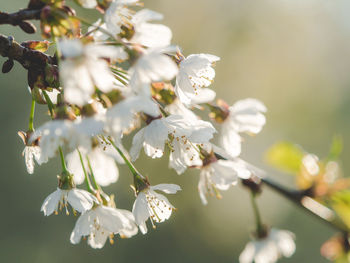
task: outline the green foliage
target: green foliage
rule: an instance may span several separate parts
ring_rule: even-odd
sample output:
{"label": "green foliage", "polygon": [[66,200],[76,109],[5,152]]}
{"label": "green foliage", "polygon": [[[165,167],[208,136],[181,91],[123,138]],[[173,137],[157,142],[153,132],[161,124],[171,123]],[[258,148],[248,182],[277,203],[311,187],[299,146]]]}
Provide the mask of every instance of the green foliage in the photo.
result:
{"label": "green foliage", "polygon": [[302,163],[302,159],[305,154],[303,149],[297,145],[289,142],[283,141],[285,142],[279,142],[270,147],[267,151],[265,155],[266,159],[268,163],[276,168],[285,172],[293,173],[295,174],[299,172]]}
{"label": "green foliage", "polygon": [[332,141],[330,148],[329,154],[327,159],[334,160],[338,159],[341,153],[342,153],[343,147],[343,140],[341,136],[339,135],[334,135]]}
{"label": "green foliage", "polygon": [[332,196],[332,204],[333,208],[342,220],[347,226],[349,229],[350,227],[350,190],[345,190],[337,192]]}

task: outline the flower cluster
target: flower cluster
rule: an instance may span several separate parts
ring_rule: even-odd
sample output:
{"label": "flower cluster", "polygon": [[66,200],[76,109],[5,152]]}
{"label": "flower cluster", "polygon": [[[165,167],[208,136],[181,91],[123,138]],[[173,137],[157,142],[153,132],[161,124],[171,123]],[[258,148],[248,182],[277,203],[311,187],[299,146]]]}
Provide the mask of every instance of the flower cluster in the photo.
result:
{"label": "flower cluster", "polygon": [[[215,101],[216,93],[210,87],[215,77],[215,63],[220,61],[220,57],[203,53],[184,56],[179,47],[171,45],[172,33],[168,26],[152,22],[162,20],[162,15],[154,11],[140,8],[138,0],[116,0],[110,1],[78,0],[84,8],[94,8],[104,15],[85,32],[76,29],[77,23],[67,24],[64,31],[48,29],[44,36],[53,35],[57,51],[59,86],[30,86],[33,98],[32,113],[35,102],[47,104],[52,119],[34,131],[32,118],[27,132],[19,133],[25,144],[24,154],[28,172],[34,173],[34,159],[39,165],[59,155],[62,163],[62,171],[58,177],[58,188],[44,200],[41,210],[47,216],[65,209],[66,213],[80,214],[70,237],[71,244],[78,244],[82,237],[87,237],[88,243],[92,248],[102,248],[108,238],[112,244],[114,235],[130,238],[140,230],[144,235],[148,232],[146,223],[149,218],[152,226],[169,219],[175,208],[160,191],[166,194],[174,194],[181,190],[180,186],[173,184],[160,184],[152,186],[147,178],[136,169],[132,162],[137,160],[142,150],[149,158],[169,158],[169,167],[181,175],[189,168],[200,169],[198,188],[200,198],[203,204],[208,204],[207,195],[221,197],[220,191],[226,191],[240,180],[249,180],[253,176],[259,175],[259,170],[240,158],[242,133],[258,134],[264,125],[266,108],[263,103],[255,99],[246,99],[229,106],[222,100]],[[294,244],[289,233],[272,230],[265,241],[255,241],[247,246],[240,258],[240,262],[275,262],[280,254],[290,256],[294,251]],[[113,196],[106,194],[102,188],[118,181],[118,165],[127,165],[133,175],[135,199],[132,211],[117,208]],[[128,152],[123,139],[133,133],[132,144]],[[197,114],[207,108],[210,118],[203,120]],[[57,6],[53,5],[45,14],[49,17]],[[77,188],[81,183],[86,183],[86,190]],[[269,260],[260,260],[265,254],[269,254]],[[69,13],[69,21],[77,17]],[[221,145],[216,145],[215,140]]]}

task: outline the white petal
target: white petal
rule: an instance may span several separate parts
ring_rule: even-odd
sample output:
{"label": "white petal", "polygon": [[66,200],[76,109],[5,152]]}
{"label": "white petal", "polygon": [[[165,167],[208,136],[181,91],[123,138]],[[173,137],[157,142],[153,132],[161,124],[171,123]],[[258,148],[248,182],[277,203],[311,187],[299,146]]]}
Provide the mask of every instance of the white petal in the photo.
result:
{"label": "white petal", "polygon": [[57,189],[57,190],[50,194],[44,201],[42,205],[41,210],[44,214],[45,216],[49,216],[50,215],[55,211],[57,211],[58,205],[60,200],[62,196],[62,191],[59,189]]}
{"label": "white petal", "polygon": [[79,1],[85,9],[86,8],[94,8],[98,5],[97,4],[96,0],[79,0]]}
{"label": "white petal", "polygon": [[165,122],[164,119],[158,119],[153,121],[145,128],[144,133],[144,148],[146,155],[147,155],[153,158],[159,158],[163,155],[164,149],[164,145],[166,141],[168,138],[168,129],[164,122]]}
{"label": "white petal", "polygon": [[143,128],[140,130],[134,135],[132,143],[132,146],[130,150],[130,155],[132,159],[132,161],[134,161],[138,159],[140,151],[142,148],[144,140],[144,136],[145,128]]}
{"label": "white petal", "polygon": [[99,249],[103,248],[103,247],[105,244],[108,237],[109,237],[109,233],[107,231],[103,231],[103,229],[101,229],[89,234],[88,243],[92,248]]}
{"label": "white petal", "polygon": [[142,224],[147,220],[150,215],[149,216],[148,207],[148,203],[145,195],[142,191],[141,193],[139,193],[133,205],[132,213],[134,214],[136,224],[140,226]]}
{"label": "white petal", "polygon": [[94,202],[98,203],[98,201],[93,195],[88,192],[84,190],[74,188],[68,191],[68,193],[67,200],[72,207],[77,211],[81,213],[83,213],[91,209],[94,203]]}
{"label": "white petal", "polygon": [[222,125],[222,127],[220,139],[220,144],[228,154],[232,157],[237,157],[241,152],[241,140],[242,140],[240,136],[236,131],[232,125],[232,122],[228,121],[225,121]]}
{"label": "white petal", "polygon": [[181,187],[175,184],[157,184],[159,185],[151,186],[150,189],[154,190],[158,190],[162,191],[167,194],[175,194],[176,192],[181,190]]}
{"label": "white petal", "polygon": [[94,211],[88,211],[87,213],[81,214],[77,221],[73,230],[70,237],[70,242],[73,244],[78,244],[80,241],[82,236],[88,236],[91,230],[94,218]]}
{"label": "white petal", "polygon": [[252,263],[254,259],[255,251],[255,247],[253,243],[251,242],[249,242],[245,247],[241,254],[240,254],[239,258],[239,262],[242,263]]}
{"label": "white petal", "polygon": [[231,118],[234,123],[235,129],[239,132],[246,132],[256,134],[260,132],[266,121],[265,117],[262,113],[266,112],[266,108],[263,103],[255,99],[247,99],[236,102],[230,109],[230,113],[229,117]]}
{"label": "white petal", "polygon": [[[68,169],[74,176],[73,178],[76,185],[82,184],[84,181],[85,177],[83,171],[82,166],[79,155],[77,150],[76,150],[66,155],[66,157],[65,158],[67,163],[67,167]],[[84,157],[82,155],[83,159],[84,161]],[[87,164],[85,166],[87,169]]]}

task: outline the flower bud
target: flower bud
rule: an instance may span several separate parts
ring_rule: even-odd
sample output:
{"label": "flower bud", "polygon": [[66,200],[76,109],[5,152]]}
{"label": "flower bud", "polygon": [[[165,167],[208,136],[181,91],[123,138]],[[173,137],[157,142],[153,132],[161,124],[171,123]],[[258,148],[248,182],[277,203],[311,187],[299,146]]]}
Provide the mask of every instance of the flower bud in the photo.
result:
{"label": "flower bud", "polygon": [[218,123],[221,123],[225,121],[229,114],[229,106],[222,100],[218,100],[216,105],[210,104],[206,104],[209,106],[210,110],[209,117],[214,120]]}
{"label": "flower bud", "polygon": [[242,179],[242,185],[250,189],[254,194],[254,195],[259,194],[262,192],[261,185],[262,187],[261,179],[258,177],[253,175],[251,178],[247,179]]}
{"label": "flower bud", "polygon": [[45,3],[41,0],[30,0],[29,4],[28,5],[28,9],[34,10],[38,10],[44,7],[45,5]]}
{"label": "flower bud", "polygon": [[22,21],[19,25],[20,28],[25,32],[29,34],[32,34],[36,32],[36,27],[30,22],[26,21]]}
{"label": "flower bud", "polygon": [[61,189],[65,190],[69,190],[73,188],[75,188],[75,183],[73,177],[73,175],[66,171],[64,171],[59,175],[57,176],[58,180],[58,187]]}
{"label": "flower bud", "polygon": [[46,102],[41,93],[39,88],[36,86],[34,86],[31,90],[31,94],[33,99],[34,99],[36,103],[41,104],[46,104]]}
{"label": "flower bud", "polygon": [[151,88],[152,86],[152,96],[158,101],[166,105],[173,103],[176,98],[176,97],[173,86],[169,83],[161,82],[154,82],[156,83],[152,83]]}
{"label": "flower bud", "polygon": [[14,65],[14,61],[11,59],[9,59],[5,61],[2,67],[2,73],[6,73],[10,72]]}
{"label": "flower bud", "polygon": [[60,85],[59,80],[58,70],[58,66],[49,64],[47,64],[45,68],[45,80],[48,86],[52,88],[59,88]]}
{"label": "flower bud", "polygon": [[137,194],[146,189],[150,187],[150,182],[149,184],[148,178],[144,178],[139,174],[135,175],[134,176],[134,185],[136,194]]}

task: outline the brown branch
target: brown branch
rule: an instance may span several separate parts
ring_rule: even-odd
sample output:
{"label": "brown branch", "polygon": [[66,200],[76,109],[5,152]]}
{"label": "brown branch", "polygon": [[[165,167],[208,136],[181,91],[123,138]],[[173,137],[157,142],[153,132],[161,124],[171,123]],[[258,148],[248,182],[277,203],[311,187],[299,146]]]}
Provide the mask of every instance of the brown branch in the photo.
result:
{"label": "brown branch", "polygon": [[30,49],[23,46],[17,42],[12,39],[14,38],[0,34],[0,55],[3,57],[7,57],[12,60],[19,62],[25,69],[29,69],[35,67],[43,67],[47,64],[57,65],[57,63],[55,58],[44,53],[39,51]]}
{"label": "brown branch", "polygon": [[[348,233],[349,231],[345,224],[340,221],[338,217],[334,215],[330,218],[326,218],[320,213],[319,209],[314,209],[311,207],[315,204],[323,209],[328,209],[319,203],[311,197],[309,197],[309,190],[300,191],[296,190],[289,189],[281,185],[274,181],[270,178],[264,177],[265,178],[260,178],[262,183],[267,186],[274,190],[275,192],[279,193],[286,198],[311,215],[312,215],[333,228],[343,233]],[[309,202],[304,202],[308,200],[312,200],[312,205],[309,204]]]}
{"label": "brown branch", "polygon": [[[322,210],[326,210],[331,212],[331,210],[319,203],[314,199],[312,197],[312,189],[302,190],[298,190],[290,189],[276,182],[272,179],[267,177],[262,177],[255,175],[250,179],[241,179],[243,185],[249,188],[253,192],[261,192],[261,185],[265,185],[280,194],[293,203],[305,211],[309,214],[312,215],[333,228],[343,233],[347,233],[350,231],[345,224],[339,220],[339,219],[333,212],[331,218],[326,218],[322,215],[322,211],[318,211],[319,209],[314,209],[315,206]],[[216,158],[224,160],[228,160],[225,157],[217,153],[215,153]]]}
{"label": "brown branch", "polygon": [[13,40],[13,37],[8,37],[0,34],[0,55],[9,59],[3,64],[2,71],[3,73],[7,73],[12,69],[13,65],[13,61],[19,62],[24,68],[28,70],[28,85],[33,89],[35,86],[42,89],[49,87],[55,88],[59,87],[58,69],[57,62],[56,58],[37,50],[31,49],[25,46],[26,43],[20,44]]}
{"label": "brown branch", "polygon": [[38,20],[40,19],[41,9],[22,9],[17,12],[13,13],[0,12],[0,25],[3,24],[7,24],[15,26],[19,26],[21,29],[27,33],[35,33],[36,29],[34,25],[26,20]]}

